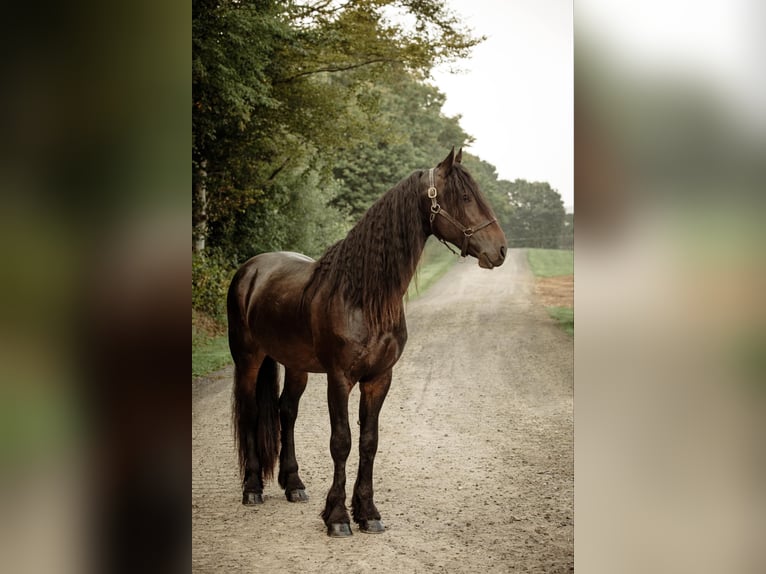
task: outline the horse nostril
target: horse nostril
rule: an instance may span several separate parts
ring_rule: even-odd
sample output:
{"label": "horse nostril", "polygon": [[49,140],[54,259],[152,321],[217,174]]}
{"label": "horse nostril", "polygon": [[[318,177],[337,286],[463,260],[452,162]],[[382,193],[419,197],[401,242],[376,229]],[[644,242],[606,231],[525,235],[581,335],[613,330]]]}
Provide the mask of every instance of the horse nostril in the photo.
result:
{"label": "horse nostril", "polygon": [[504,259],[506,255],[506,248],[505,246],[501,246],[500,249],[500,255],[502,259]]}

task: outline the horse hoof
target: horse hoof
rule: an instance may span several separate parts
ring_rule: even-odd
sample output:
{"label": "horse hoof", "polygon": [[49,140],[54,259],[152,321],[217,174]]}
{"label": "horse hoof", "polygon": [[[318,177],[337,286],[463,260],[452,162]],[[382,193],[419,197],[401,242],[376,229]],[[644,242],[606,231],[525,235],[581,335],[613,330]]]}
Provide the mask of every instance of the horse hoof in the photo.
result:
{"label": "horse hoof", "polygon": [[352,532],[349,523],[333,523],[328,526],[327,534],[331,537],[348,537],[352,536]]}
{"label": "horse hoof", "polygon": [[249,492],[244,492],[242,502],[243,505],[256,505],[263,504],[264,500],[263,495],[259,493]]}
{"label": "horse hoof", "polygon": [[380,520],[376,519],[372,519],[370,520],[362,520],[359,524],[361,532],[369,534],[377,534],[381,533],[385,531],[385,526]]}
{"label": "horse hoof", "polygon": [[286,491],[286,497],[288,501],[293,502],[308,502],[308,496],[304,489],[294,489],[296,490]]}

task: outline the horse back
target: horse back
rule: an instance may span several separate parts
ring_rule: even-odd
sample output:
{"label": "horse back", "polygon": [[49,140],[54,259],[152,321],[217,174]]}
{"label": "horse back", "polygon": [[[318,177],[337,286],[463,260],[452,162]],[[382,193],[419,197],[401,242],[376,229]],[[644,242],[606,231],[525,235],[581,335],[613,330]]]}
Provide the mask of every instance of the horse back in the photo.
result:
{"label": "horse back", "polygon": [[259,352],[265,353],[286,366],[305,371],[320,372],[321,368],[313,350],[309,310],[303,307],[303,294],[307,283],[311,277],[315,263],[313,259],[301,254],[289,252],[273,252],[258,255],[245,262],[236,273],[230,285],[227,300],[227,310],[229,326],[229,343],[236,363],[237,355],[244,356]]}

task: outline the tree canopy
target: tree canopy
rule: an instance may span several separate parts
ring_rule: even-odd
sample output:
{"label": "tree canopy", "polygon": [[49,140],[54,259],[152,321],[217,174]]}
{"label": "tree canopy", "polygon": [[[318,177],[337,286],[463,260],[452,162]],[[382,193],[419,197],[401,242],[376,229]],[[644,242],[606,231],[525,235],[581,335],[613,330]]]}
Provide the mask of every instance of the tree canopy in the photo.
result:
{"label": "tree canopy", "polygon": [[518,179],[511,182],[508,192],[510,203],[508,222],[511,232],[508,236],[509,246],[514,247],[558,248],[560,244],[566,215],[561,196],[546,182],[529,182],[522,179]]}

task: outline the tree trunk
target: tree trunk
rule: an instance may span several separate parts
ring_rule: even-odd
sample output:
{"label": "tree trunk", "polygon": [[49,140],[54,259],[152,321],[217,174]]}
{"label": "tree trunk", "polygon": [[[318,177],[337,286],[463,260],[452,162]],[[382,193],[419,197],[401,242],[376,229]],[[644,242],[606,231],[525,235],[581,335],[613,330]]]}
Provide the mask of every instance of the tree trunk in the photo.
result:
{"label": "tree trunk", "polygon": [[193,252],[200,254],[204,252],[207,233],[207,170],[207,161],[203,159],[199,163],[196,181],[194,187],[194,196],[196,201],[195,220],[193,224]]}

